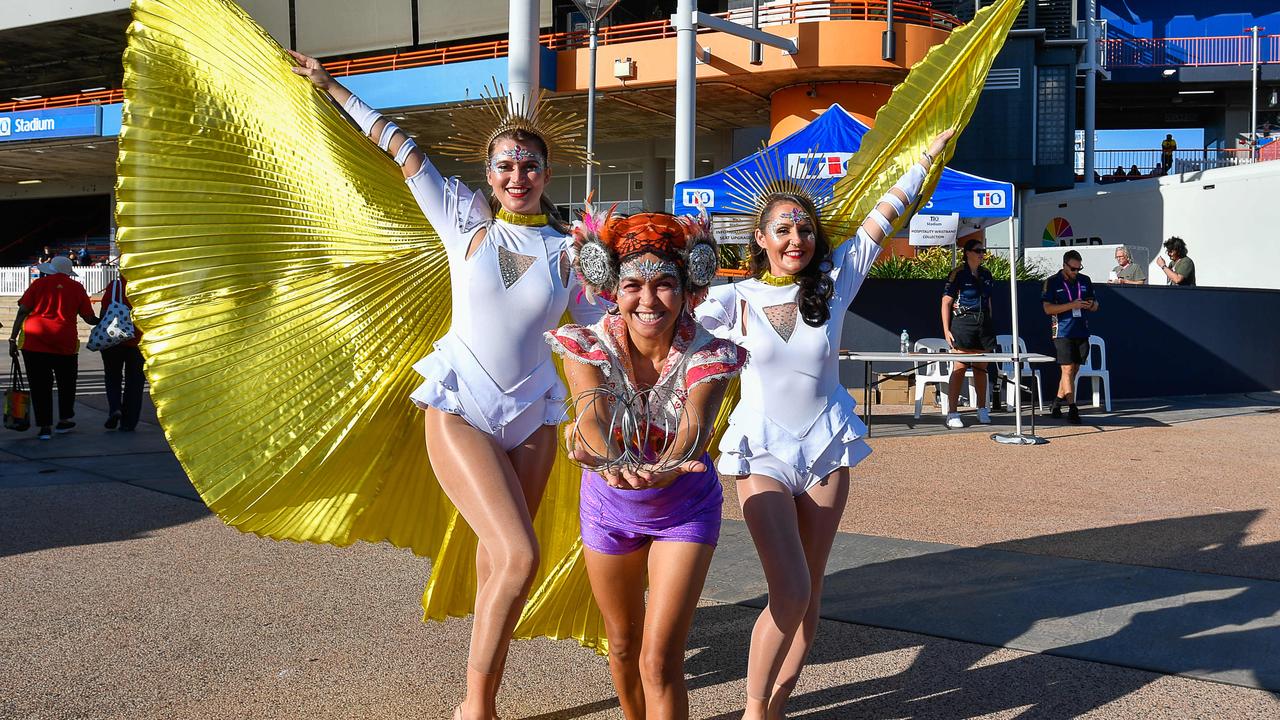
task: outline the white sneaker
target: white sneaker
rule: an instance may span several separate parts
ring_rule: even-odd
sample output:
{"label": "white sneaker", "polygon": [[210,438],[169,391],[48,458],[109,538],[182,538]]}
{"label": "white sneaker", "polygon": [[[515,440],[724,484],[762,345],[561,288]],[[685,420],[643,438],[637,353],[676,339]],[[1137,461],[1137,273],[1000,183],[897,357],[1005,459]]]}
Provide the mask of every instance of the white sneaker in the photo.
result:
{"label": "white sneaker", "polygon": [[946,427],[950,429],[962,429],[964,425],[963,421],[958,413],[948,413],[946,421]]}
{"label": "white sneaker", "polygon": [[986,425],[991,424],[990,412],[988,408],[984,407],[977,410],[977,415],[978,423]]}

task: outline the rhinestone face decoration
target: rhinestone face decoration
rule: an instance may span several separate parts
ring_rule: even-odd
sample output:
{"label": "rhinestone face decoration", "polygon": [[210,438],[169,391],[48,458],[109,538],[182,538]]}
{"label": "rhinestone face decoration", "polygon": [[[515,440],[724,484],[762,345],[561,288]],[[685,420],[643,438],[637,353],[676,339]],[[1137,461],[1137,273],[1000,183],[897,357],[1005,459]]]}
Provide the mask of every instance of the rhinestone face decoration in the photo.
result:
{"label": "rhinestone face decoration", "polygon": [[527,170],[536,173],[541,173],[545,165],[545,158],[540,154],[517,145],[495,153],[490,161],[490,171],[497,173],[506,172],[516,168],[511,167],[505,168],[499,167],[504,163],[510,162],[515,163],[532,161],[534,164]]}
{"label": "rhinestone face decoration", "polygon": [[498,246],[498,260],[501,277],[505,288],[510,289],[528,270],[536,261],[535,257],[513,252],[504,247]]}
{"label": "rhinestone face decoration", "polygon": [[611,270],[610,253],[601,243],[593,241],[583,244],[578,252],[577,261],[584,280],[590,284],[602,288],[610,288],[613,284],[613,278]]}
{"label": "rhinestone face decoration", "polygon": [[665,276],[669,276],[680,280],[679,267],[673,261],[646,259],[628,261],[620,267],[619,279],[638,279],[642,281],[649,281]]}
{"label": "rhinestone face decoration", "polygon": [[778,334],[785,342],[789,340],[795,330],[798,312],[798,304],[793,302],[765,307],[764,312],[767,319]]}
{"label": "rhinestone face decoration", "polygon": [[690,283],[695,286],[702,287],[709,285],[714,278],[719,265],[715,250],[710,244],[701,243],[694,246],[689,252],[687,264],[687,272]]}
{"label": "rhinestone face decoration", "polygon": [[798,227],[801,223],[809,224],[810,228],[809,233],[812,233],[812,223],[810,215],[802,209],[798,207],[794,207],[779,213],[777,217],[768,224],[766,228],[769,234],[775,238],[777,237],[779,228],[784,225],[789,224],[794,227]]}

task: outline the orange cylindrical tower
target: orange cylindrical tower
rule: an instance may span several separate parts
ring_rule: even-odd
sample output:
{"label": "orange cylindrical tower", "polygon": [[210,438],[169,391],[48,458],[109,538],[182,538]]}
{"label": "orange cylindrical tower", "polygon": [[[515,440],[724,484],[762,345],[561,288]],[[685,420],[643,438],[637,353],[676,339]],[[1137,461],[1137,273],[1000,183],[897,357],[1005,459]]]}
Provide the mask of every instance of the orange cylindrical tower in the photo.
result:
{"label": "orange cylindrical tower", "polygon": [[775,91],[771,96],[771,132],[769,143],[775,143],[805,126],[833,104],[837,103],[867,125],[872,125],[877,110],[888,101],[893,86],[881,83],[862,82],[820,82],[788,86]]}

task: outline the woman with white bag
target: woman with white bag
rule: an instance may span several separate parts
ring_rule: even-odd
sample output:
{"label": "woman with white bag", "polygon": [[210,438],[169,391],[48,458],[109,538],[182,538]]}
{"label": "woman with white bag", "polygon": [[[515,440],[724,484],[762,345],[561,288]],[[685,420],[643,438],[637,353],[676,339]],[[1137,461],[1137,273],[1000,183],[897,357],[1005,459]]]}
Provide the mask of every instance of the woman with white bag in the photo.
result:
{"label": "woman with white bag", "polygon": [[[134,431],[139,420],[145,376],[143,372],[144,360],[138,346],[141,333],[130,321],[130,316],[126,313],[117,325],[133,332],[129,337],[101,350],[109,416],[104,425],[108,429],[118,429],[125,432]],[[113,304],[118,303],[128,310],[132,308],[125,291],[126,280],[121,276],[107,285],[100,300],[102,324],[107,325],[115,315],[121,312],[121,308],[111,309]]]}

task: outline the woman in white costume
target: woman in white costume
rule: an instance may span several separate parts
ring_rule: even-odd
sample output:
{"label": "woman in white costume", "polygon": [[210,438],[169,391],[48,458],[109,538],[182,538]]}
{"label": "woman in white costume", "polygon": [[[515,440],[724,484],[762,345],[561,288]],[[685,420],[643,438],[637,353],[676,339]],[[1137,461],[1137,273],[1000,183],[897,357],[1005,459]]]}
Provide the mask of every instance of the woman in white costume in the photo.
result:
{"label": "woman in white costume", "polygon": [[[494,203],[462,185],[456,177],[444,179],[409,136],[343,87],[314,59],[293,52],[297,72],[328,93],[370,138],[398,162],[415,199],[443,242],[450,268],[453,316],[450,331],[435,344],[435,351],[414,366],[425,380],[411,397],[424,411],[427,454],[443,490],[478,537],[476,560],[478,582],[468,663],[466,695],[453,717],[495,719],[497,693],[511,636],[539,565],[539,546],[532,526],[557,450],[556,425],[565,418],[565,391],[542,334],[556,327],[571,298],[578,295],[565,227],[542,194],[550,178],[549,149],[572,154],[555,140],[575,123],[539,114],[536,107],[507,110],[505,97],[490,98],[488,122],[482,127],[462,128],[446,148],[461,154],[482,154]],[[574,304],[575,320],[589,324],[601,313],[587,304]]]}
{"label": "woman in white costume", "polygon": [[736,476],[739,500],[765,573],[769,591],[768,604],[753,628],[747,679],[746,719],[781,718],[815,633],[826,561],[849,493],[849,470],[870,453],[853,399],[839,382],[838,356],[844,316],[894,223],[917,199],[933,159],[939,155],[954,132],[948,130],[934,138],[929,148],[874,208],[853,237],[832,251],[809,189],[787,180],[747,179],[737,204],[754,210],[754,231],[750,249],[753,278],[712,288],[708,300],[696,309],[703,326],[749,350],[751,360],[742,373],[740,400],[721,443],[718,468],[722,475]]}

